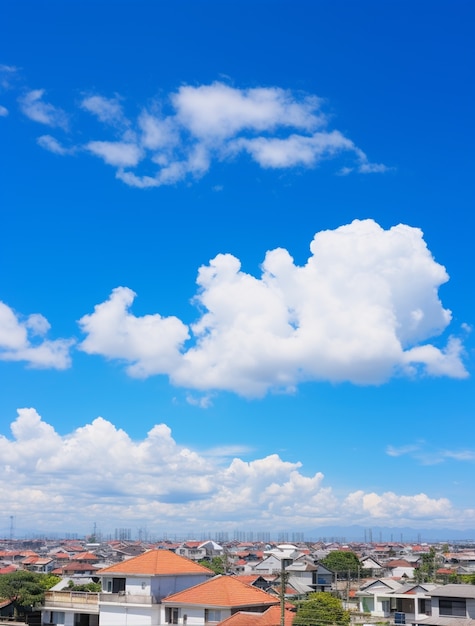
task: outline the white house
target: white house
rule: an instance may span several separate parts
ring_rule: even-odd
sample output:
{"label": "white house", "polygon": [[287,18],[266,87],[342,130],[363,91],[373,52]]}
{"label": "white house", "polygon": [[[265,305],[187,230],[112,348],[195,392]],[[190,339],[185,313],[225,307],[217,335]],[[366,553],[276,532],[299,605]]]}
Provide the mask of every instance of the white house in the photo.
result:
{"label": "white house", "polygon": [[63,591],[46,593],[45,606],[42,615],[42,623],[57,626],[151,626],[165,623],[161,602],[165,597],[206,581],[215,575],[212,571],[192,561],[167,550],[150,550],[143,554],[105,568],[96,573],[102,580],[102,593],[91,593]]}
{"label": "white house", "polygon": [[430,583],[420,584],[403,584],[391,578],[383,578],[367,582],[356,593],[359,603],[359,610],[364,613],[370,613],[374,617],[396,620],[397,614],[401,614],[400,620],[404,617],[405,623],[417,623],[431,613],[431,598],[427,593],[438,586]]}
{"label": "white house", "polygon": [[187,626],[200,626],[216,624],[239,612],[251,612],[255,615],[259,615],[271,607],[279,605],[279,599],[254,586],[246,584],[234,576],[217,576],[196,586],[171,595],[162,600],[164,623],[169,624],[187,624]]}

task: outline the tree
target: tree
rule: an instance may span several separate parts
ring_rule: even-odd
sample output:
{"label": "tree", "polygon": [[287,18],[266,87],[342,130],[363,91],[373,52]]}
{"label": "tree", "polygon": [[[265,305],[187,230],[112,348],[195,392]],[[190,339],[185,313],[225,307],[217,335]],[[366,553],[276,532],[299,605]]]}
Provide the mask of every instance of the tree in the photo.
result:
{"label": "tree", "polygon": [[321,560],[322,565],[323,565],[332,571],[337,573],[339,577],[345,578],[348,577],[356,577],[360,569],[360,562],[357,555],[353,552],[349,551],[342,551],[336,550],[330,552],[325,558]]}
{"label": "tree", "polygon": [[209,560],[205,559],[198,562],[202,565],[213,571],[216,574],[224,574],[225,570],[226,556],[216,556]]}
{"label": "tree", "polygon": [[431,547],[428,553],[422,554],[420,566],[415,570],[415,580],[419,583],[430,582],[435,580],[436,568],[436,552],[434,547]]}
{"label": "tree", "polygon": [[45,588],[41,583],[42,575],[40,574],[23,570],[19,570],[8,574],[0,575],[0,597],[13,603],[15,617],[33,610],[35,606],[43,602]]}
{"label": "tree", "polygon": [[350,622],[350,615],[349,611],[344,610],[341,600],[324,591],[310,594],[308,600],[303,601],[299,604],[296,616],[293,622],[293,626],[330,626],[334,625],[341,626],[348,626]]}
{"label": "tree", "polygon": [[40,574],[39,581],[42,587],[46,590],[48,590],[59,582],[61,581],[61,577],[50,573],[51,574]]}

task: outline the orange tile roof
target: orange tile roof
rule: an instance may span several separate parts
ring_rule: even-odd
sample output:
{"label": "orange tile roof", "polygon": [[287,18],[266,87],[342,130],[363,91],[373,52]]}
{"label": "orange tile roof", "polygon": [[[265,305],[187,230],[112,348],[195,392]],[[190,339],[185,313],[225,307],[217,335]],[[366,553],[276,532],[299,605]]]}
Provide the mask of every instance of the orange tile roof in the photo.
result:
{"label": "orange tile roof", "polygon": [[98,571],[99,575],[115,574],[144,575],[174,575],[197,574],[214,574],[211,570],[193,561],[168,550],[158,549],[152,549],[142,554],[105,568]]}
{"label": "orange tile roof", "polygon": [[242,582],[233,576],[229,576],[221,575],[182,591],[171,595],[163,599],[163,603],[169,604],[180,604],[209,606],[209,607],[232,608],[255,606],[271,605],[278,604],[278,600],[267,593],[257,588]]}
{"label": "orange tile roof", "polygon": [[99,561],[98,557],[94,554],[90,552],[81,552],[83,553],[76,554],[73,558],[73,560],[82,561],[86,560],[89,561]]}
{"label": "orange tile roof", "polygon": [[[272,606],[263,613],[241,612],[236,613],[232,616],[220,622],[219,621],[219,626],[281,626],[281,610],[280,606]],[[285,626],[291,626],[296,614],[292,611],[286,610],[284,614]]]}
{"label": "orange tile roof", "polygon": [[244,574],[242,575],[236,575],[236,577],[239,581],[252,585],[257,580],[261,578],[265,578],[260,574]]}

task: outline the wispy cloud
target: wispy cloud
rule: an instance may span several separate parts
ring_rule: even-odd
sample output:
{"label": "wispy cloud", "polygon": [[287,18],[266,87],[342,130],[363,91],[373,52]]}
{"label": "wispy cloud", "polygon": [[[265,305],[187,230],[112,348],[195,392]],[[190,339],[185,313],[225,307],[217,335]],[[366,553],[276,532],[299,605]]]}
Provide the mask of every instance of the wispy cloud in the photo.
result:
{"label": "wispy cloud", "polygon": [[39,146],[53,153],[60,155],[72,154],[76,150],[73,148],[67,148],[63,145],[56,139],[50,135],[43,135],[37,138],[37,142]]}
{"label": "wispy cloud", "polygon": [[71,365],[70,350],[75,341],[70,339],[47,340],[46,335],[50,327],[49,323],[41,314],[34,314],[24,317],[17,314],[8,306],[0,301],[0,360],[9,361],[25,361],[30,367],[43,368],[65,369]]}
{"label": "wispy cloud", "polygon": [[436,465],[450,460],[462,462],[471,462],[475,461],[475,450],[463,449],[452,450],[441,448],[435,448],[423,440],[414,444],[410,444],[396,447],[397,446],[388,445],[385,452],[390,456],[394,457],[409,456],[418,462],[423,465]]}
{"label": "wispy cloud", "polygon": [[[265,169],[314,168],[325,160],[340,159],[339,173],[381,173],[388,169],[385,165],[370,162],[365,153],[340,131],[329,127],[329,120],[323,111],[324,101],[314,95],[298,93],[276,87],[260,87],[249,89],[239,89],[220,82],[207,85],[194,86],[184,85],[161,101],[156,101],[140,107],[138,115],[126,116],[126,101],[116,94],[112,99],[99,94],[89,94],[80,101],[79,110],[93,115],[102,126],[100,138],[90,137],[88,141],[74,144],[75,150],[82,149],[116,168],[116,177],[127,185],[139,188],[157,187],[200,178],[206,174],[216,161],[232,161],[244,155]],[[40,89],[27,92],[19,100],[21,109],[30,119],[49,126],[67,129],[68,119],[64,111],[44,100],[45,90]],[[58,154],[67,154],[73,150],[58,150],[61,142],[47,135],[48,141],[38,141],[39,145]],[[75,121],[82,116],[76,114]]]}
{"label": "wispy cloud", "polygon": [[0,89],[3,91],[7,91],[13,88],[16,80],[18,76],[19,69],[15,66],[3,64],[0,64]]}
{"label": "wispy cloud", "polygon": [[128,122],[124,114],[119,98],[107,98],[97,95],[92,96],[88,96],[81,101],[81,108],[95,115],[99,120],[105,124],[109,124],[113,126],[128,126]]}
{"label": "wispy cloud", "polygon": [[446,348],[437,347],[426,340],[442,333],[451,321],[451,312],[443,308],[437,294],[438,287],[449,279],[445,269],[433,260],[419,229],[401,225],[385,230],[371,220],[357,221],[352,224],[316,234],[311,244],[311,255],[305,266],[297,266],[286,249],[267,251],[260,278],[242,272],[239,260],[230,254],[219,254],[198,272],[198,292],[194,299],[203,315],[190,326],[176,317],[163,317],[156,313],[137,318],[130,310],[136,294],[127,287],[116,288],[108,300],[96,306],[93,313],[83,316],[79,323],[86,337],[79,347],[83,351],[126,362],[128,375],[140,377],[166,373],[174,384],[204,392],[227,390],[246,396],[262,396],[270,390],[292,391],[303,381],[347,381],[357,384],[380,384],[397,375],[415,376],[419,374],[462,378],[468,375],[462,362],[463,348],[459,339],[449,338]]}
{"label": "wispy cloud", "polygon": [[245,461],[238,457],[245,449],[225,447],[202,453],[176,442],[167,424],[156,424],[142,440],[132,440],[126,432],[101,417],[62,436],[42,418],[34,408],[22,408],[11,425],[11,438],[0,434],[0,489],[4,510],[13,511],[35,529],[63,530],[67,526],[77,532],[89,530],[92,518],[105,530],[115,527],[119,518],[123,524],[143,524],[153,528],[160,519],[160,529],[186,532],[193,528],[212,529],[217,527],[312,528],[320,524],[354,524],[369,525],[391,521],[391,525],[402,526],[423,520],[426,525],[459,527],[461,518],[466,525],[475,522],[474,511],[456,511],[448,498],[432,498],[426,494],[376,493],[362,489],[336,495],[321,472],[307,475],[299,462],[288,462],[276,454]]}
{"label": "wispy cloud", "polygon": [[8,116],[9,112],[7,108],[1,105],[0,106],[0,117],[4,117]]}
{"label": "wispy cloud", "polygon": [[68,118],[66,114],[62,109],[44,101],[43,97],[45,93],[45,89],[38,89],[29,91],[19,98],[20,108],[24,115],[36,122],[53,127],[58,127],[64,130],[68,129]]}

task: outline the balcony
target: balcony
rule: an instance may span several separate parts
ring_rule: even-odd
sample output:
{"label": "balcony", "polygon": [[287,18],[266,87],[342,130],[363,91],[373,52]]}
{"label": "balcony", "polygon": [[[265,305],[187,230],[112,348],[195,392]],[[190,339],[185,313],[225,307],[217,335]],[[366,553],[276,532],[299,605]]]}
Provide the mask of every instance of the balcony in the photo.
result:
{"label": "balcony", "polygon": [[158,604],[158,600],[153,596],[147,595],[131,594],[127,592],[120,592],[118,593],[102,593],[98,594],[100,603],[123,604],[132,604],[147,605]]}
{"label": "balcony", "polygon": [[73,609],[77,611],[86,611],[92,613],[99,612],[98,603],[99,594],[92,592],[66,591],[47,591],[45,594],[44,608],[49,610],[54,609]]}

